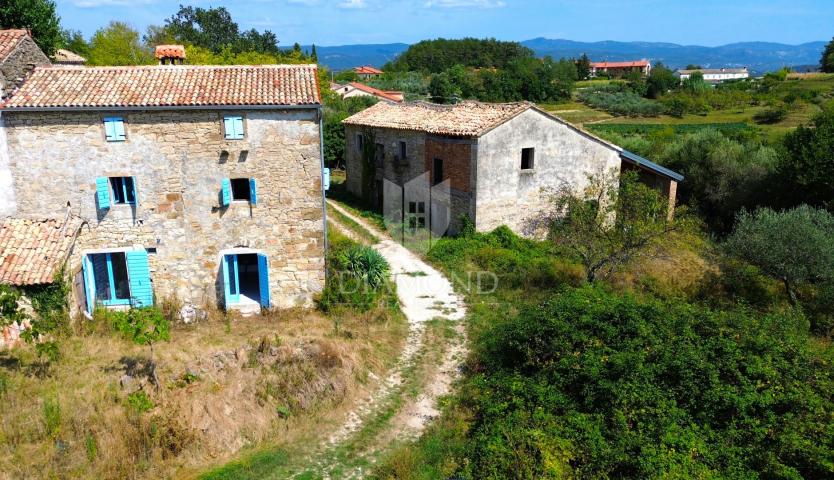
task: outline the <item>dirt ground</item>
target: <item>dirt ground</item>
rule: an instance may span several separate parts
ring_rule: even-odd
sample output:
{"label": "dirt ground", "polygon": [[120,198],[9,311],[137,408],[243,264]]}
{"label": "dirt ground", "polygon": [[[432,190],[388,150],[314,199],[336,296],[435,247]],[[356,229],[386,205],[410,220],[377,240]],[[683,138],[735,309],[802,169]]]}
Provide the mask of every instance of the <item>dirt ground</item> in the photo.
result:
{"label": "dirt ground", "polygon": [[194,326],[175,326],[170,341],[155,346],[154,353],[160,385],[157,389],[149,380],[149,348],[131,344],[111,333],[72,334],[60,342],[62,358],[48,366],[42,365],[28,346],[0,353],[0,395],[4,408],[0,426],[0,478],[164,478],[188,476],[210,465],[222,464],[243,448],[268,443],[279,445],[310,441],[318,443],[335,429],[359,400],[377,388],[378,380],[394,363],[401,349],[407,326],[401,317],[382,310],[363,315],[349,314],[340,319],[338,334],[331,319],[313,311],[295,310],[274,313],[266,317],[228,318],[221,316]]}

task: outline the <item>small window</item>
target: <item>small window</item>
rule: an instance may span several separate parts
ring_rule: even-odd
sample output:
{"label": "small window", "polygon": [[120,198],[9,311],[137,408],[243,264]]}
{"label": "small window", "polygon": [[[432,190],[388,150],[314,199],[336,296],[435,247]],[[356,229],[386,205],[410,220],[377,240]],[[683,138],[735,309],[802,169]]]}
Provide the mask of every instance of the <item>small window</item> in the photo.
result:
{"label": "small window", "polygon": [[364,147],[364,138],[363,134],[357,134],[356,137],[356,147],[357,151],[362,152],[362,151]]}
{"label": "small window", "polygon": [[401,160],[405,160],[407,159],[407,155],[406,142],[400,140],[399,145],[399,159]]}
{"label": "small window", "polygon": [[243,116],[224,116],[224,131],[225,139],[230,140],[239,140],[244,138],[244,131]]}
{"label": "small window", "polygon": [[250,179],[246,178],[231,179],[232,201],[251,201],[251,186]]}
{"label": "small window", "polygon": [[123,118],[119,117],[106,117],[103,119],[105,131],[105,137],[107,142],[123,142],[126,140],[125,127]]}
{"label": "small window", "polygon": [[136,204],[136,198],[135,183],[133,177],[110,177],[110,184],[113,195],[113,204]]}
{"label": "small window", "polygon": [[522,148],[521,169],[524,170],[529,170],[533,169],[534,165],[534,158],[535,148]]}

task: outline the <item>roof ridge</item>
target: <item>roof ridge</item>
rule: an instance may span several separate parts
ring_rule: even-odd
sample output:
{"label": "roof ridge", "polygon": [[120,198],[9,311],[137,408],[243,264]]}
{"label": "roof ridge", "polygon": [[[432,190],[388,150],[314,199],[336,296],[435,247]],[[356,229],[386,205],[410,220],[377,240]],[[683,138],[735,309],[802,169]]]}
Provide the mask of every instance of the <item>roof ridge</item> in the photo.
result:
{"label": "roof ridge", "polygon": [[[257,64],[235,65],[194,65],[190,64],[176,65],[169,65],[149,64],[147,65],[100,66],[81,66],[70,70],[81,71],[86,71],[101,70],[112,71],[123,70],[127,71],[134,70],[175,70],[198,69],[243,69],[266,68],[318,68],[318,64]],[[35,70],[48,70],[53,69],[54,65],[41,65],[35,67]],[[59,70],[68,70],[63,67]]]}

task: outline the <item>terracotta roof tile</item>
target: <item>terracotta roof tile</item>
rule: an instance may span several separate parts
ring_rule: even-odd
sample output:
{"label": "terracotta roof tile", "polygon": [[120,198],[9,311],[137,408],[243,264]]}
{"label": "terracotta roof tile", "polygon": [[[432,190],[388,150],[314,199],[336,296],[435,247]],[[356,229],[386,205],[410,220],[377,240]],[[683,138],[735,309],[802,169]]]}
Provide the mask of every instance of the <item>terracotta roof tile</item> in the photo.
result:
{"label": "terracotta roof tile", "polygon": [[4,30],[0,30],[0,61],[5,60],[8,55],[15,49],[22,39],[29,35],[26,29],[6,29]]}
{"label": "terracotta roof tile", "polygon": [[63,49],[57,49],[54,55],[53,61],[57,64],[64,64],[83,65],[87,59],[69,50]]}
{"label": "terracotta roof tile", "polygon": [[591,62],[591,66],[595,68],[617,68],[640,67],[645,67],[649,65],[649,60],[640,60],[638,61],[631,61],[609,62],[605,61],[601,62]]}
{"label": "terracotta roof tile", "polygon": [[34,220],[15,218],[5,218],[0,226],[0,283],[19,285],[32,285],[50,283],[54,280],[54,275],[64,263],[81,225],[80,220],[72,219],[65,225],[61,220]]}
{"label": "terracotta roof tile", "polygon": [[465,102],[454,105],[441,105],[424,102],[414,102],[393,104],[381,102],[344,120],[343,124],[350,125],[420,131],[436,134],[465,137],[477,137],[534,106],[527,102],[509,103],[497,103]]}
{"label": "terracotta roof tile", "polygon": [[378,97],[394,102],[398,103],[403,101],[403,93],[395,91],[385,91],[366,85],[356,82],[351,82],[350,85],[357,89]]}
{"label": "terracotta roof tile", "polygon": [[320,97],[316,65],[208,66],[172,65],[131,67],[37,67],[28,79],[4,104],[2,108],[100,108],[137,107],[255,105],[261,106],[278,105],[320,105]]}
{"label": "terracotta roof tile", "polygon": [[369,74],[380,75],[384,73],[383,71],[371,66],[364,66],[354,67],[354,72],[358,74]]}

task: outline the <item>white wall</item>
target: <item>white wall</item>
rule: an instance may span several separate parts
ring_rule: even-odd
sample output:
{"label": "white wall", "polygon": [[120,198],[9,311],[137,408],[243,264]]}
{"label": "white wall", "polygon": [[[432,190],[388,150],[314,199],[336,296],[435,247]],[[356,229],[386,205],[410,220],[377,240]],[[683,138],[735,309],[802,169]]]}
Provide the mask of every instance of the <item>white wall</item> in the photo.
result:
{"label": "white wall", "polygon": [[[479,138],[477,149],[476,194],[476,228],[480,231],[491,230],[503,224],[525,236],[540,236],[543,232],[536,226],[536,221],[552,211],[552,197],[561,188],[567,185],[577,191],[582,191],[588,186],[588,175],[597,175],[620,170],[621,161],[616,150],[534,109],[530,109]],[[521,171],[521,156],[522,148],[535,147],[534,167],[532,171]]]}
{"label": "white wall", "polygon": [[13,179],[10,167],[10,160],[3,117],[0,111],[0,219],[7,216],[15,215],[17,208]]}

